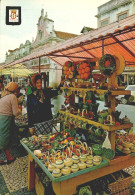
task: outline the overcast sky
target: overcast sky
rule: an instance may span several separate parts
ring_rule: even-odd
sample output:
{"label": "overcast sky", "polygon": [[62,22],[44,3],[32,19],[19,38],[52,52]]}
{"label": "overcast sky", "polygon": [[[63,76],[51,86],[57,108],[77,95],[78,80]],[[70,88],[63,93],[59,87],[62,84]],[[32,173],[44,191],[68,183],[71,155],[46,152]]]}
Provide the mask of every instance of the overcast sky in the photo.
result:
{"label": "overcast sky", "polygon": [[[44,12],[48,14],[48,18],[54,20],[54,29],[58,31],[68,32],[71,33],[80,34],[80,32],[84,26],[92,27],[93,28],[97,28],[97,19],[95,16],[97,13],[97,7],[109,1],[110,0],[0,0],[0,62],[3,62],[5,59],[5,53],[10,49],[14,49],[19,47],[21,43],[25,44],[26,40],[32,41],[32,36],[35,39],[37,31],[37,25],[36,25],[41,14],[41,9],[44,8]],[[22,12],[22,21],[21,25],[13,26],[5,24],[6,6],[21,6]]]}

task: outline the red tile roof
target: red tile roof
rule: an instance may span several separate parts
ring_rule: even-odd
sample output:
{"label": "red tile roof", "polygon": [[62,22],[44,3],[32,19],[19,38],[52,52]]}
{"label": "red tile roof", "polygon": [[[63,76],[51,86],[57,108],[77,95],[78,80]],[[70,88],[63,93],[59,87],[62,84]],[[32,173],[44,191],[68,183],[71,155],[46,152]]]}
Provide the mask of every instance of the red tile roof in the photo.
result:
{"label": "red tile roof", "polygon": [[70,33],[58,31],[55,31],[56,35],[57,38],[58,36],[58,38],[66,40],[74,37],[78,36],[78,35]]}

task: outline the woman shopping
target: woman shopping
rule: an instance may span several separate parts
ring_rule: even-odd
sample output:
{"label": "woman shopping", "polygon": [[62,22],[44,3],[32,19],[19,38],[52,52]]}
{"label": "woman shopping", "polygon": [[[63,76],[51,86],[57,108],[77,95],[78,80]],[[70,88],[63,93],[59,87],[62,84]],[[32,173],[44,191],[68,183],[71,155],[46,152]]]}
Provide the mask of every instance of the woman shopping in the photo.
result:
{"label": "woman shopping", "polygon": [[52,98],[58,95],[58,91],[59,91],[61,86],[63,85],[64,81],[62,81],[56,90],[48,88],[42,89],[42,82],[40,74],[35,74],[37,75],[33,75],[32,79],[31,77],[31,82],[32,88],[28,88],[27,93],[26,91],[27,97],[27,107],[28,121],[29,127],[34,127],[34,124],[39,123],[40,123],[51,120],[53,117],[52,118],[51,103],[51,98]]}
{"label": "woman shopping", "polygon": [[[18,106],[18,102],[17,100],[16,93],[18,88],[18,84],[14,82],[10,82],[5,88],[2,92],[1,94],[0,105],[0,150],[4,150],[6,154],[7,160],[7,164],[9,164],[15,160],[16,159],[12,157],[10,153],[9,148],[11,146],[11,142],[14,132],[14,116],[20,115],[21,111]],[[4,162],[0,160],[0,165],[5,164]]]}

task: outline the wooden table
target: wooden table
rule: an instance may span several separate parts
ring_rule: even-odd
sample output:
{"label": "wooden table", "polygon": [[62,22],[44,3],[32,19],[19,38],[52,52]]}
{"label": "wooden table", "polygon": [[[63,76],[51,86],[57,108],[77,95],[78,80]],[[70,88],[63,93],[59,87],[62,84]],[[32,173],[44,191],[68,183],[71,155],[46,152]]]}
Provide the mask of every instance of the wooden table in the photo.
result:
{"label": "wooden table", "polygon": [[[70,175],[54,179],[53,179],[52,175],[44,165],[22,141],[21,143],[28,153],[28,188],[29,190],[33,190],[35,187],[35,161],[40,166],[47,175],[51,178],[52,182],[53,189],[56,194],[57,195],[71,195],[75,193],[76,189],[77,186],[88,182],[106,175],[120,170],[128,167],[131,166],[135,165],[135,157],[134,155],[130,156],[131,155],[121,156],[117,157],[106,164],[107,165],[100,168],[89,171],[85,171],[85,173],[81,174],[77,174],[77,172],[75,176]],[[85,170],[80,170],[82,171],[86,170],[84,169]]]}

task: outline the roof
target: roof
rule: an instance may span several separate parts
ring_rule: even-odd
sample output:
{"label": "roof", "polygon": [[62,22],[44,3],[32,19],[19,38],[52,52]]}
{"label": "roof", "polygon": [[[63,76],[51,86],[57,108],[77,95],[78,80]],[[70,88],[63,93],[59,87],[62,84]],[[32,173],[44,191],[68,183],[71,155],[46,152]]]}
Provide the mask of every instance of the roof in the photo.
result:
{"label": "roof", "polygon": [[117,54],[121,54],[125,59],[126,63],[126,65],[135,65],[135,14],[131,16],[117,22],[112,23],[108,25],[91,31],[87,33],[83,34],[80,35],[59,43],[54,46],[47,47],[46,44],[40,51],[34,52],[29,55],[22,58],[6,65],[6,66],[10,66],[19,63],[43,56],[47,56],[55,62],[62,66],[67,60],[75,61],[82,60],[92,60],[96,58],[99,58],[108,53],[113,55]]}
{"label": "roof", "polygon": [[94,28],[84,26],[82,30],[81,29],[81,33],[88,32],[92,30],[94,30]]}
{"label": "roof", "polygon": [[77,36],[76,34],[68,33],[67,32],[55,31],[56,37],[58,37],[58,38],[66,40]]}

